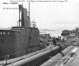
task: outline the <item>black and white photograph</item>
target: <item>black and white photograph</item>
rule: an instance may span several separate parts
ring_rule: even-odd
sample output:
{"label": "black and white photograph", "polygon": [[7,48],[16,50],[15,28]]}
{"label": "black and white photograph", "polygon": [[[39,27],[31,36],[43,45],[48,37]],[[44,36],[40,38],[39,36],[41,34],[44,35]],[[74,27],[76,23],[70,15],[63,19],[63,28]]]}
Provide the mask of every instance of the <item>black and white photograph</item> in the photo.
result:
{"label": "black and white photograph", "polygon": [[0,3],[0,66],[79,66],[79,0],[1,0]]}

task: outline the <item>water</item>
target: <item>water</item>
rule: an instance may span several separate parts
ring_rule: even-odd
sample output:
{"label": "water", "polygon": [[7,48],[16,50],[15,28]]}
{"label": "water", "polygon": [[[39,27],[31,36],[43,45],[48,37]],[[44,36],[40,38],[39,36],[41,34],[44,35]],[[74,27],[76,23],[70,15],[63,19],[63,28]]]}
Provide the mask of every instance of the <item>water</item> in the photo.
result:
{"label": "water", "polygon": [[56,37],[61,36],[62,30],[54,30],[50,31],[46,30],[48,31],[41,30],[40,32],[43,34],[49,34],[53,37]]}
{"label": "water", "polygon": [[61,36],[62,31],[59,31],[55,30],[57,31],[53,31],[49,34],[52,36],[56,36],[55,37]]}

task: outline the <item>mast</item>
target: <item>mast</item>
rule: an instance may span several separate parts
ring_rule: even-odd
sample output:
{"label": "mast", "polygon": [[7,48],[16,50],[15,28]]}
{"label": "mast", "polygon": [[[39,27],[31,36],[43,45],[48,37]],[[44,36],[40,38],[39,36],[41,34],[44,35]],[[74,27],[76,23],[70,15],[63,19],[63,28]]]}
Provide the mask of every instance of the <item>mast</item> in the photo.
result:
{"label": "mast", "polygon": [[29,5],[28,7],[29,9],[29,17],[30,23],[31,25],[30,13],[30,3],[30,1],[28,5]]}
{"label": "mast", "polygon": [[24,25],[24,21],[23,18],[24,20],[23,14],[24,16],[23,9],[23,0],[22,0],[22,4],[20,5],[19,6],[19,27],[23,27]]}
{"label": "mast", "polygon": [[22,14],[20,12],[21,8],[19,4],[19,28],[21,23],[21,18],[20,14]]}

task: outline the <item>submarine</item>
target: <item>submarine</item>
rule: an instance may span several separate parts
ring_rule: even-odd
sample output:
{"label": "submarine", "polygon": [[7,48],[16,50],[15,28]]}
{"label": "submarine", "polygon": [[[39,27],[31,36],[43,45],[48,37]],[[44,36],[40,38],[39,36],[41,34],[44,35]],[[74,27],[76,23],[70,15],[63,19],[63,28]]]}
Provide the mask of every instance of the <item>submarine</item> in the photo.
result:
{"label": "submarine", "polygon": [[0,29],[0,60],[6,59],[5,58],[8,54],[9,56],[9,58],[13,58],[17,57],[22,56],[35,51],[40,50],[40,46],[39,33],[39,29],[35,27],[31,27],[30,24],[30,15],[29,17],[27,13],[27,9],[25,9],[22,5],[19,5],[19,26],[14,26],[10,28],[12,29]]}

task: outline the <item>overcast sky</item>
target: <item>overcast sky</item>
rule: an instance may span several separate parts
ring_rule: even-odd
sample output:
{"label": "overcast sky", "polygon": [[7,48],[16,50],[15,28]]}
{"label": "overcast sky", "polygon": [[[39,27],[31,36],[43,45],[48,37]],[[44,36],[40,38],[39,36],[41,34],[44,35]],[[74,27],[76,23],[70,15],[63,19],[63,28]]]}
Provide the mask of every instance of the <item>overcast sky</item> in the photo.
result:
{"label": "overcast sky", "polygon": [[[38,23],[36,23],[38,28],[43,29],[54,29],[58,30],[65,29],[73,29],[75,27],[79,27],[79,0],[68,0],[68,2],[32,2],[30,3],[31,5],[30,4],[31,8],[30,6],[31,10],[31,22],[34,18],[36,20],[34,21]],[[18,9],[10,10],[12,9],[8,10],[3,9],[3,7],[13,7],[18,8],[18,6],[16,5],[7,4],[9,5],[3,5],[3,2],[8,2],[11,0],[1,0],[0,3],[0,27],[7,27],[5,28],[10,27],[16,25],[17,25],[18,17]],[[27,8],[28,8],[28,5],[27,0],[26,0],[24,4],[24,7]]]}

